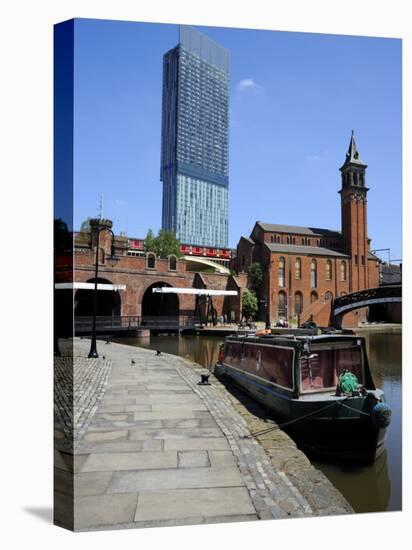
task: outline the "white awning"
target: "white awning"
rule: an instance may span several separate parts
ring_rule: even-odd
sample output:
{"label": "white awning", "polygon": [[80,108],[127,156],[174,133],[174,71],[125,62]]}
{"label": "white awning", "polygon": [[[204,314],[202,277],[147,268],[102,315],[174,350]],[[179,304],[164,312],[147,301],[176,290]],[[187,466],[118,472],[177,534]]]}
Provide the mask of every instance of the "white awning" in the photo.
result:
{"label": "white awning", "polygon": [[156,287],[152,289],[153,293],[172,294],[183,294],[198,295],[221,296],[237,296],[239,291],[231,290],[215,290],[207,289],[185,288],[163,287]]}
{"label": "white awning", "polygon": [[[55,289],[61,289],[78,290],[83,289],[90,290],[94,290],[95,286],[95,283],[85,282],[70,282],[66,283],[55,283]],[[97,290],[117,291],[126,289],[126,285],[122,284],[117,284],[97,283]]]}

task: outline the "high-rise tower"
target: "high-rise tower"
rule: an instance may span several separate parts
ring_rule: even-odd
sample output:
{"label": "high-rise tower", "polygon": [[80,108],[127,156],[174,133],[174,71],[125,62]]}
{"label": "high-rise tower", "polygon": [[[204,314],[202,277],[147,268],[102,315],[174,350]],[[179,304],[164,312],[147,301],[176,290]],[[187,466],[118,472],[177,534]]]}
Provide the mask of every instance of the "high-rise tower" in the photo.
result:
{"label": "high-rise tower", "polygon": [[229,81],[229,52],[198,31],[188,26],[180,26],[179,44],[164,55],[163,70],[162,135],[160,178],[163,184],[162,229],[172,229],[182,243],[223,248],[228,246],[228,133]]}
{"label": "high-rise tower", "polygon": [[367,225],[367,193],[368,189],[365,185],[365,173],[367,165],[361,160],[352,131],[351,138],[345,161],[340,169],[342,176],[341,200],[342,218],[342,231],[344,251],[351,257],[350,271],[349,275],[350,291],[361,290],[368,287],[368,248]]}

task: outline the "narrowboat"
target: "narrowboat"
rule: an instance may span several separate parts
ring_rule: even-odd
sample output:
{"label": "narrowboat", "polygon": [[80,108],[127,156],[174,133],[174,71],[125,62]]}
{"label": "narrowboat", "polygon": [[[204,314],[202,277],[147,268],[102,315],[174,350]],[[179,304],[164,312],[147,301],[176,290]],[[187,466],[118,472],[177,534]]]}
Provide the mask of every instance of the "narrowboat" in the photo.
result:
{"label": "narrowboat", "polygon": [[290,434],[302,450],[311,454],[337,459],[371,463],[383,452],[386,430],[391,420],[391,410],[385,400],[383,391],[375,387],[369,367],[364,338],[355,335],[333,334],[306,336],[294,334],[287,335],[257,334],[245,336],[230,335],[222,345],[214,371],[217,376],[227,376],[272,413],[279,427]]}

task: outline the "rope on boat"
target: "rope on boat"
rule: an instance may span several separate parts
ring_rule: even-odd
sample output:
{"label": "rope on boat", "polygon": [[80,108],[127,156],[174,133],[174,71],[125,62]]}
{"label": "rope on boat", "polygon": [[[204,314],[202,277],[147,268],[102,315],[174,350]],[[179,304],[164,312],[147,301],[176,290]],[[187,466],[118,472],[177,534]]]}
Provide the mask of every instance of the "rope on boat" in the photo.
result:
{"label": "rope on boat", "polygon": [[364,412],[349,406],[344,403],[350,396],[347,396],[344,401],[338,402],[336,401],[328,405],[317,410],[302,416],[295,419],[290,420],[281,424],[276,424],[269,428],[268,428],[254,432],[249,435],[243,436],[243,438],[247,438],[251,436],[255,437],[257,436],[266,434],[277,429],[280,429],[284,427],[295,423],[323,411],[338,405],[342,406],[359,414],[371,417],[371,413],[366,413]]}
{"label": "rope on boat", "polygon": [[349,406],[350,405],[347,405],[342,402],[343,403],[338,403],[342,406],[350,410],[357,412],[359,414],[370,417],[371,415],[370,413],[366,413],[364,412]]}
{"label": "rope on boat", "polygon": [[243,436],[245,438],[252,436],[257,436],[265,434],[275,430],[280,429],[288,425],[290,425],[304,419],[314,415],[322,411],[330,408],[336,405],[335,401],[333,403],[321,408],[317,410],[302,416],[295,419],[290,420],[281,424],[276,424],[272,427],[261,430],[254,432],[249,435]]}

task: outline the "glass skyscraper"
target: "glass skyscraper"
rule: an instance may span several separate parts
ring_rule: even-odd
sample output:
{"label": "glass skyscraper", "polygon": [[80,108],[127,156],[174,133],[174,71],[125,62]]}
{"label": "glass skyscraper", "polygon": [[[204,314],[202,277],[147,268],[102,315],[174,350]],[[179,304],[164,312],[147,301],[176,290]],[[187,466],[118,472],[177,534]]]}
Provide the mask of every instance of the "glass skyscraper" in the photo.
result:
{"label": "glass skyscraper", "polygon": [[163,66],[162,138],[161,169],[161,178],[163,185],[162,229],[172,229],[182,243],[221,248],[228,247],[228,141],[229,73],[229,52],[221,46],[191,27],[181,25],[178,45],[164,55]]}

